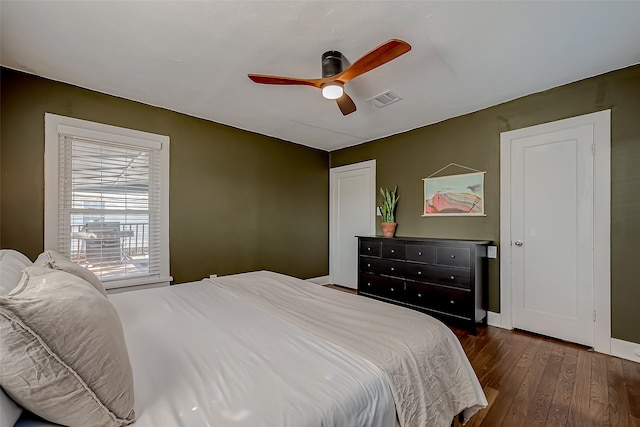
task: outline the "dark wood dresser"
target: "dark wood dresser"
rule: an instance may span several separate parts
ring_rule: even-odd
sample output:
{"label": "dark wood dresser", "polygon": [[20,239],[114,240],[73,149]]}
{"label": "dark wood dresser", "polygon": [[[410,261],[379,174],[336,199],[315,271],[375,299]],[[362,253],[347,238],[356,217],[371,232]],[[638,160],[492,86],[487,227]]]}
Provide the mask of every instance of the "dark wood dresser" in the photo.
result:
{"label": "dark wood dresser", "polygon": [[487,257],[487,246],[492,242],[484,241],[400,237],[389,238],[366,236],[358,236],[359,264],[358,294],[416,309],[445,321],[452,321],[464,323],[472,334],[476,335],[476,323],[486,321]]}

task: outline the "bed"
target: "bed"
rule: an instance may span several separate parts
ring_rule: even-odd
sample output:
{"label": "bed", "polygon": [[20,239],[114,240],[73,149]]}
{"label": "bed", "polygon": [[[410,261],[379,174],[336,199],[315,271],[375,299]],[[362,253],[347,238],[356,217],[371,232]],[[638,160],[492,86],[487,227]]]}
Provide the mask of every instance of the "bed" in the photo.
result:
{"label": "bed", "polygon": [[[136,427],[167,426],[290,426],[294,427],[317,426],[449,426],[458,414],[466,421],[488,402],[457,338],[446,326],[429,316],[400,307],[330,289],[285,275],[264,271],[239,274],[166,287],[104,296],[84,280],[76,280],[72,274],[27,266],[22,281],[27,273],[62,278],[65,286],[73,280],[83,299],[89,297],[113,307],[119,321],[131,368]],[[25,411],[15,425],[21,427],[41,427],[53,425]],[[17,397],[5,385],[11,383],[5,371],[0,377],[0,383],[11,397]],[[13,295],[0,296],[0,321],[5,300],[17,297]],[[128,425],[134,419],[130,417],[113,425]],[[4,367],[8,356],[0,353]]]}

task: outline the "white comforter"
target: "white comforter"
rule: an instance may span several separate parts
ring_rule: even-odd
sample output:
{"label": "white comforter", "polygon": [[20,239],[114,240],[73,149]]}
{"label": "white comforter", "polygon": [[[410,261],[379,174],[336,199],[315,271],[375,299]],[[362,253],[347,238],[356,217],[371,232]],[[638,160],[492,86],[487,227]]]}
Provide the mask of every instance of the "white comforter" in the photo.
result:
{"label": "white comforter", "polygon": [[[334,291],[291,277],[264,271],[229,276],[170,287],[110,295],[122,321],[134,375],[137,421],[134,427],[261,427],[350,427],[391,427],[399,423],[405,427],[448,427],[455,415],[461,412],[468,418],[488,402],[456,336],[439,321],[418,312],[366,298]],[[18,427],[39,427],[51,424],[22,420]]]}
{"label": "white comforter", "polygon": [[[211,283],[197,282],[164,288],[110,295],[122,321],[134,375],[136,422],[134,427],[226,427],[315,427],[322,426],[349,427],[388,427],[396,424],[395,406],[385,375],[376,365],[353,353],[316,336]],[[17,426],[43,426],[51,424],[22,421]]]}
{"label": "white comforter", "polygon": [[213,284],[228,290],[282,318],[371,361],[383,369],[387,375],[395,401],[400,424],[404,427],[448,427],[456,414],[462,413],[466,419],[488,404],[476,376],[457,338],[450,329],[434,318],[412,310],[358,296],[335,292],[301,280],[270,272],[262,271],[222,277],[210,280]]}

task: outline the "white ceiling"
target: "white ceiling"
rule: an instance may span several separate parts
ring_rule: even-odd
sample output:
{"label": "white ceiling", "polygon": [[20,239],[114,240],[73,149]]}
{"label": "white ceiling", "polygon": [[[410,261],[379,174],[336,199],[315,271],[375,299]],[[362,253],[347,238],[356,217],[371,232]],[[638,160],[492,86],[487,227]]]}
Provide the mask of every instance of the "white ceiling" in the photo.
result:
{"label": "white ceiling", "polygon": [[[1,65],[14,69],[309,146],[330,151],[410,130],[574,81],[640,63],[640,1],[516,1],[160,1],[0,1]],[[305,78],[321,78],[321,53],[339,49],[350,62],[391,38],[403,39],[413,46],[412,51],[346,84],[345,89],[356,103],[358,111],[344,117],[333,101],[323,99],[319,90],[311,87],[258,85],[248,79],[247,73],[271,74]],[[389,89],[405,99],[380,109],[365,101]]]}

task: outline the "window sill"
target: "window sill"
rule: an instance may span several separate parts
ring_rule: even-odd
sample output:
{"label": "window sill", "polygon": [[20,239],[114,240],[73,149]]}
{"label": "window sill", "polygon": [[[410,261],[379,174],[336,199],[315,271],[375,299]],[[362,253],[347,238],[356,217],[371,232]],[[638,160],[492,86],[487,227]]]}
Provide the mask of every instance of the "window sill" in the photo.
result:
{"label": "window sill", "polygon": [[102,283],[106,290],[107,294],[113,294],[130,291],[162,287],[167,287],[173,279],[171,276],[166,278],[157,278],[155,279],[143,278],[136,280],[130,280],[117,283]]}

